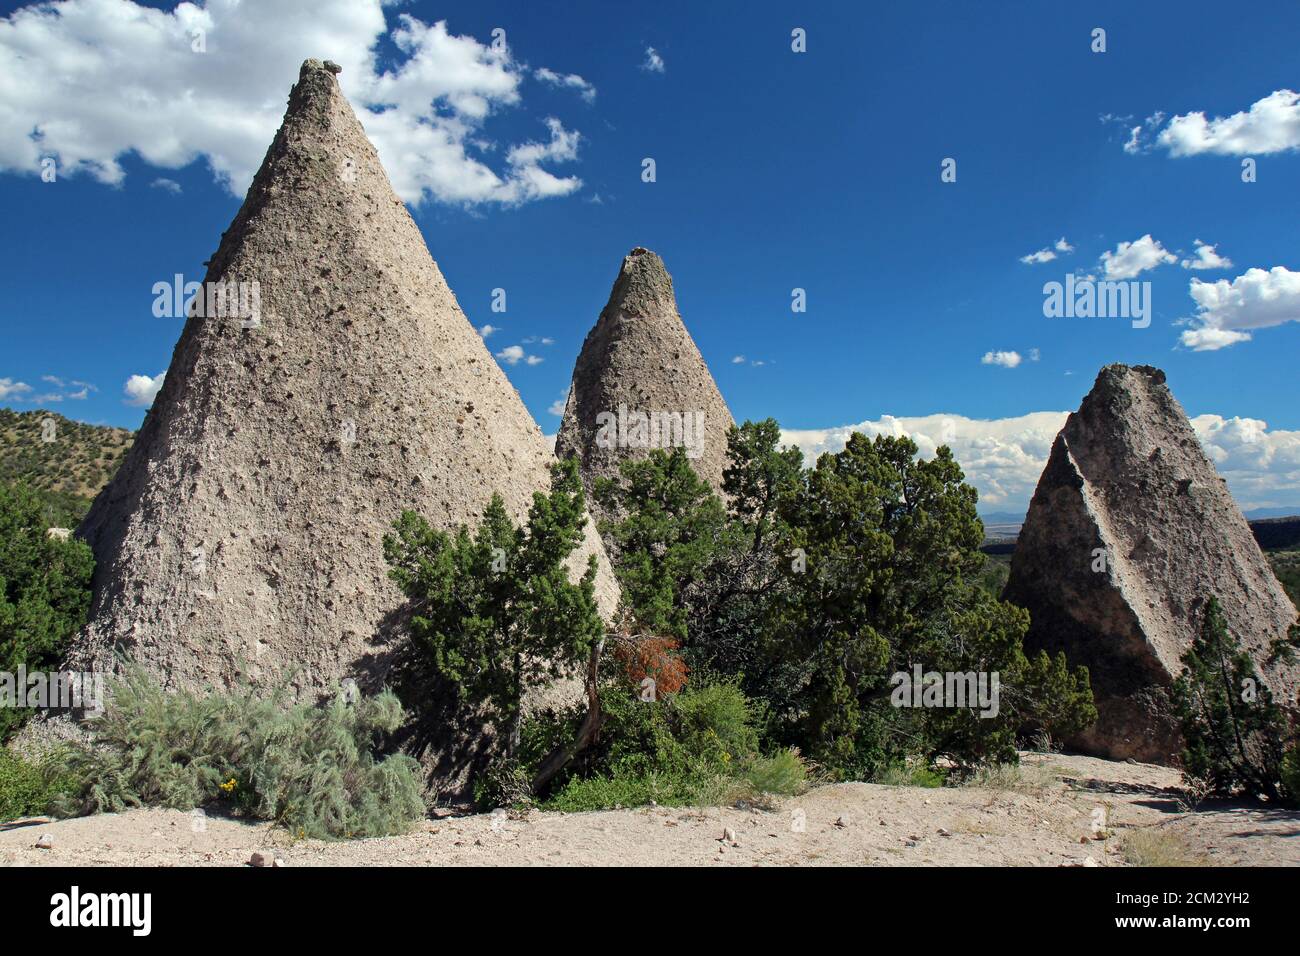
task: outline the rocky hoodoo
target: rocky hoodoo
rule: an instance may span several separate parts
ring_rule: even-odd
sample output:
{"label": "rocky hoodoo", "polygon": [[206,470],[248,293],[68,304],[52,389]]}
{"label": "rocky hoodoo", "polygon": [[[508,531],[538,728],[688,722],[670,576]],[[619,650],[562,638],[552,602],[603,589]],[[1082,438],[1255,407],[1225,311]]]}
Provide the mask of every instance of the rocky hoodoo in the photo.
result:
{"label": "rocky hoodoo", "polygon": [[[118,651],[160,675],[168,686],[223,687],[243,679],[260,686],[289,682],[299,694],[372,671],[402,597],[388,578],[381,540],[403,509],[414,509],[442,528],[475,523],[495,490],[518,519],[525,515],[534,491],[547,489],[553,454],[516,392],[466,319],[338,85],[335,66],[308,59],[290,95],[286,117],[240,210],[209,263],[204,290],[225,285],[230,301],[188,316],[161,390],[116,478],[101,492],[79,532],[93,547],[98,561],[91,623],[75,643],[70,664],[106,666]],[[604,612],[613,613],[618,591],[591,522],[575,569],[595,553],[601,562],[598,590]]]}
{"label": "rocky hoodoo", "polygon": [[1032,619],[1026,650],[1064,651],[1071,663],[1088,666],[1100,719],[1072,744],[1103,757],[1170,763],[1181,749],[1178,729],[1168,709],[1167,687],[1182,670],[1180,658],[1201,628],[1206,600],[1217,595],[1230,631],[1241,640],[1280,704],[1295,703],[1298,673],[1293,665],[1267,665],[1270,642],[1285,634],[1297,617],[1222,479],[1202,449],[1184,412],[1167,387],[1163,371],[1147,366],[1110,365],[1102,369],[1091,392],[1058,435],[1034,495],[1014,553],[1005,598],[1028,609]]}
{"label": "rocky hoodoo", "polygon": [[[678,313],[672,281],[659,255],[638,247],[625,257],[605,308],[585,340],[575,368],[556,447],[559,457],[577,457],[589,497],[597,477],[617,477],[622,461],[648,455],[650,449],[683,446],[696,474],[720,492],[726,460],[727,432],[734,422],[705,362]],[[593,501],[593,513],[600,517],[604,511]]]}

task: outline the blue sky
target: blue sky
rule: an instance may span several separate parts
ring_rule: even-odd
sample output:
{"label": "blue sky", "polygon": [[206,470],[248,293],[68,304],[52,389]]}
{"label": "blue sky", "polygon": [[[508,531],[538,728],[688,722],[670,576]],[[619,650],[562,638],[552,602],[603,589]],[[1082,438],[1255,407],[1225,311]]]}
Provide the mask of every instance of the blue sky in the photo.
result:
{"label": "blue sky", "polygon": [[[123,393],[129,377],[164,372],[181,323],[152,316],[152,285],[179,272],[194,280],[239,206],[246,166],[260,160],[301,59],[327,55],[344,63],[343,88],[358,105],[364,78],[423,63],[387,94],[419,124],[421,113],[466,152],[446,171],[435,154],[389,164],[402,132],[368,124],[435,257],[474,326],[493,325],[492,351],[516,345],[543,361],[506,368],[543,431],[552,433],[581,341],[602,308],[623,255],[639,244],[661,253],[674,277],[680,310],[737,419],[775,416],[809,452],[836,446],[847,426],[916,432],[924,451],[949,439],[991,509],[1023,509],[1056,429],[1109,361],[1160,365],[1244,507],[1300,505],[1299,296],[1300,105],[1273,92],[1300,89],[1294,63],[1300,4],[1263,3],[1249,16],[1210,2],[1151,3],[817,4],[812,12],[788,3],[411,3],[382,10],[359,3],[202,4],[189,19],[100,0],[73,0],[36,19],[10,3],[0,24],[0,403],[19,409],[47,407],[81,420],[137,427],[144,412]],[[1126,318],[1045,318],[1043,283],[1106,273],[1105,252],[1117,278],[1141,264],[1160,263],[1127,278],[1151,282],[1152,323],[1138,330]],[[544,188],[530,196],[508,150],[537,143]],[[206,32],[204,55],[159,55],[156,45],[182,43],[196,24]],[[1232,265],[1191,270],[1198,239]],[[58,180],[44,183],[32,156],[59,155]],[[493,29],[505,29],[507,58],[491,58]],[[491,312],[492,289],[507,289],[508,312]],[[807,312],[791,312],[791,289],[806,289]],[[437,21],[446,22],[427,47],[410,45]],[[792,29],[806,30],[807,53],[791,51]],[[1106,52],[1091,52],[1093,28],[1105,28]],[[657,181],[641,182],[643,158],[655,159]],[[943,159],[956,159],[956,182],[941,182]],[[1256,159],[1256,182],[1241,181],[1244,157]],[[1031,264],[1020,259],[1045,248],[1057,258]],[[399,15],[415,18],[403,49]],[[198,107],[175,102],[193,85]],[[240,103],[257,119],[240,127]],[[480,165],[498,180],[483,188]]]}

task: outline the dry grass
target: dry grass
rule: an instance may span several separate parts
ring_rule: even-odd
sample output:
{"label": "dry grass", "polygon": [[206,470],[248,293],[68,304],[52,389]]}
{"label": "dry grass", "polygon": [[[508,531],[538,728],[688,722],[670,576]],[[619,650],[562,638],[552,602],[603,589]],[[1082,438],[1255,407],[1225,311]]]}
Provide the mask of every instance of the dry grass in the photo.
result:
{"label": "dry grass", "polygon": [[1157,827],[1147,827],[1130,831],[1122,840],[1122,849],[1125,862],[1132,866],[1147,867],[1196,867],[1208,865],[1208,858],[1189,847],[1184,839],[1177,833]]}
{"label": "dry grass", "polygon": [[963,786],[980,789],[1028,794],[1037,794],[1056,787],[1058,783],[1058,769],[1049,764],[996,764],[981,768],[964,781]]}

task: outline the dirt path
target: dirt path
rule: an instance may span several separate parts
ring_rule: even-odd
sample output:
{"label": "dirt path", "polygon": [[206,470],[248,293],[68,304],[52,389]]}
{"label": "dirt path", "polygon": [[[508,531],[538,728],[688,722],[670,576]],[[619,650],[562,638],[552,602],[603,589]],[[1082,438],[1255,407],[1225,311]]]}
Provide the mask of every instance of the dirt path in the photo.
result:
{"label": "dirt path", "polygon": [[[938,865],[1121,866],[1140,860],[1218,865],[1300,865],[1300,813],[1272,810],[1259,805],[1218,805],[1187,814],[1178,806],[1178,773],[1167,768],[1060,755],[1027,755],[1021,772],[997,786],[930,789],[853,783],[820,787],[769,810],[726,808],[650,808],[577,814],[532,812],[519,819],[490,814],[432,819],[402,837],[345,842],[295,841],[283,829],[213,817],[198,820],[181,811],[143,810],[56,822],[26,821],[0,827],[0,863],[11,865],[61,865],[232,866],[245,864],[254,851],[281,858],[289,866],[558,865],[878,865]],[[52,837],[52,850],[34,847],[42,834]],[[735,840],[722,841],[724,829],[734,831]]]}

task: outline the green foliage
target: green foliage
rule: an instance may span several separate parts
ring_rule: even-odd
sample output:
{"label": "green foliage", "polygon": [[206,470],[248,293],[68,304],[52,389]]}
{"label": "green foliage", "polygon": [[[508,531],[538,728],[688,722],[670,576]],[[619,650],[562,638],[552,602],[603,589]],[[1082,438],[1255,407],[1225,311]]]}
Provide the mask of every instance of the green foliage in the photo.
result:
{"label": "green foliage", "polygon": [[1229,632],[1216,596],[1207,601],[1201,632],[1181,659],[1185,669],[1172,687],[1172,701],[1184,735],[1183,767],[1189,776],[1206,780],[1215,794],[1278,797],[1287,727],[1281,711],[1274,703],[1268,688],[1258,679],[1251,656],[1242,649],[1239,639]]}
{"label": "green foliage", "polygon": [[1010,703],[1022,718],[1021,733],[1033,741],[1066,740],[1095,722],[1097,714],[1090,685],[1089,671],[1084,665],[1071,670],[1063,651],[1053,658],[1041,649],[1037,656],[1025,662],[1021,678],[1011,690]]}
{"label": "green foliage", "polygon": [[938,788],[943,786],[946,778],[944,774],[925,763],[913,760],[890,763],[877,772],[872,779],[873,783],[889,786],[900,786],[930,788]]}
{"label": "green foliage", "polygon": [[[0,485],[0,671],[15,672],[22,665],[29,671],[51,671],[57,668],[69,637],[84,624],[90,608],[93,557],[88,546],[81,541],[50,538],[46,533],[48,526],[39,496],[23,484],[12,486]],[[0,709],[0,741],[6,740],[30,714],[28,710]]]}
{"label": "green foliage", "polygon": [[[623,466],[622,479],[603,488],[623,519],[614,529],[618,569],[639,624],[680,637],[690,666],[731,677],[748,697],[762,702],[761,739],[765,746],[799,747],[833,777],[867,779],[916,757],[929,766],[952,764],[958,777],[984,762],[1015,761],[1018,734],[1037,731],[1065,737],[1096,720],[1087,672],[1041,655],[1030,662],[1022,651],[1029,615],[996,597],[1003,568],[978,551],[984,531],[975,509],[977,497],[946,446],[924,461],[910,438],[853,434],[841,453],[824,455],[807,471],[797,449],[779,447],[780,428],[769,419],[731,430],[724,483],[730,508],[721,523],[715,499],[691,472],[681,449]],[[1001,700],[996,710],[971,706],[901,707],[891,697],[893,674],[923,672],[983,674],[988,687],[997,673]]]}
{"label": "green foliage", "polygon": [[692,685],[672,697],[651,702],[639,700],[629,685],[612,683],[601,689],[606,719],[598,746],[544,804],[545,808],[572,811],[639,805],[653,801],[665,805],[711,804],[800,792],[807,782],[807,769],[795,751],[781,750],[765,757],[759,751],[755,707],[732,680]]}
{"label": "green foliage", "polygon": [[[1088,721],[1087,674],[1066,675],[1073,692],[1060,714],[1036,715],[1041,685],[1056,673],[1028,663],[1021,648],[1029,617],[1023,610],[998,600],[976,583],[985,563],[977,549],[984,532],[975,510],[976,496],[946,446],[930,460],[916,460],[917,446],[907,437],[852,435],[841,453],[823,455],[787,508],[795,540],[807,555],[807,573],[790,576],[795,592],[784,616],[792,654],[813,663],[801,724],[794,728],[819,763],[840,776],[869,776],[908,756],[950,761],[961,770],[986,761],[1014,761],[1017,730],[1026,723],[1049,722],[1055,727]],[[919,667],[925,672],[998,674],[1003,701],[995,716],[986,716],[972,707],[891,707],[890,676]]]}
{"label": "green foliage", "polygon": [[1300,804],[1300,741],[1293,741],[1281,760],[1280,774],[1284,797],[1293,805]]}
{"label": "green foliage", "polygon": [[56,800],[53,809],[64,816],[117,811],[142,805],[184,809],[224,804],[245,815],[277,822],[298,835],[326,839],[388,835],[402,832],[424,812],[418,763],[404,754],[375,758],[375,740],[396,730],[404,715],[396,697],[388,691],[350,703],[341,692],[325,705],[287,704],[283,692],[263,698],[246,689],[229,694],[165,693],[144,672],[131,669],[117,685],[105,713],[91,723],[92,741],[60,752],[48,772],[80,781],[77,790]]}
{"label": "green foliage", "polygon": [[612,538],[615,552],[621,557],[615,569],[623,591],[623,599],[639,623],[657,635],[684,638],[687,632],[687,593],[692,583],[699,578],[725,526],[725,512],[719,499],[691,468],[684,448],[677,446],[670,452],[654,448],[646,458],[623,462],[620,481],[598,480],[594,494],[612,513],[624,515],[620,522],[603,524],[601,531]]}
{"label": "green foliage", "polygon": [[515,527],[499,496],[494,495],[475,534],[463,526],[451,537],[412,512],[405,512],[383,544],[391,576],[411,602],[410,634],[415,649],[436,676],[452,684],[465,702],[486,708],[496,725],[505,729],[505,753],[510,758],[518,748],[523,699],[528,690],[554,681],[584,661],[604,629],[594,596],[595,556],[579,583],[571,583],[566,561],[581,542],[586,511],[575,461],[554,464],[550,494],[535,493],[526,528]]}
{"label": "green foliage", "polygon": [[33,763],[0,746],[0,823],[28,816],[45,815],[54,799],[73,790],[75,783],[67,774],[59,774],[47,765],[48,761]]}

